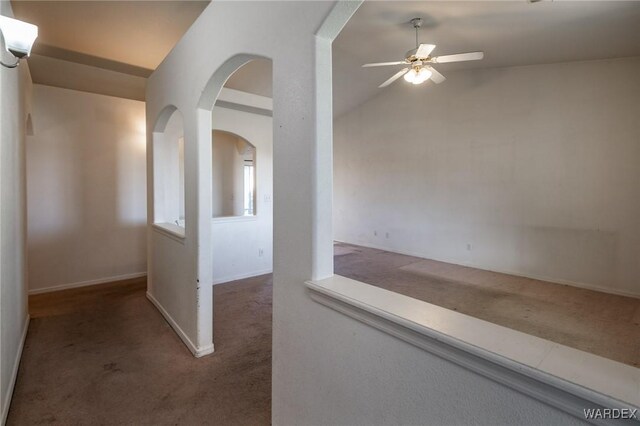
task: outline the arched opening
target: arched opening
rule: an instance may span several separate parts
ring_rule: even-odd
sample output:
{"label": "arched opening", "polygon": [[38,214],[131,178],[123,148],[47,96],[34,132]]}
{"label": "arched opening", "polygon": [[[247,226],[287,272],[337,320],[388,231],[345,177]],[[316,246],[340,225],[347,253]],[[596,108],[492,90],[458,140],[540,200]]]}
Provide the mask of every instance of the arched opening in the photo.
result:
{"label": "arched opening", "polygon": [[157,225],[184,236],[185,220],[185,185],[184,162],[184,127],[182,115],[174,106],[168,106],[161,112],[155,125],[152,137],[153,145],[153,198],[154,202],[153,211],[153,223]]}
{"label": "arched opening", "polygon": [[[220,69],[232,73],[224,80],[218,78],[216,72],[210,82],[223,82],[224,86],[207,114],[210,119],[211,151],[211,237],[212,245],[210,258],[213,284],[220,284],[233,282],[270,273],[272,268],[273,224],[272,190],[273,175],[272,158],[273,146],[272,103],[271,99],[272,83],[271,61],[263,58],[249,59],[245,54],[231,59]],[[233,71],[230,65],[237,66]],[[209,90],[214,90],[213,86],[209,86]],[[207,98],[206,91],[202,98]]]}

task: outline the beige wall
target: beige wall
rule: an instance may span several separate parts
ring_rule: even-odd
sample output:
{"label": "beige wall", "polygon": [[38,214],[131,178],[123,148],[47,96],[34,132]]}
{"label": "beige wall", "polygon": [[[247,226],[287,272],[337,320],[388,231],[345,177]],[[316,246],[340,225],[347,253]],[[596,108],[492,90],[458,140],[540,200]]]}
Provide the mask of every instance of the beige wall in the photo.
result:
{"label": "beige wall", "polygon": [[244,169],[245,159],[255,161],[254,151],[246,150],[247,142],[235,134],[214,130],[212,134],[212,168],[213,172],[212,189],[212,197],[213,217],[240,216],[244,214]]}
{"label": "beige wall", "polygon": [[454,72],[441,69],[448,79],[440,85],[410,86],[401,80],[370,101],[335,121],[335,239],[466,265],[592,287],[620,293],[640,295],[640,88],[640,58],[621,59]]}
{"label": "beige wall", "polygon": [[142,102],[46,86],[36,85],[34,91],[33,134],[27,141],[29,287],[32,292],[63,286],[92,283],[142,274],[146,269],[146,241],[145,110]]}
{"label": "beige wall", "polygon": [[217,131],[213,131],[212,138],[212,159],[213,163],[212,168],[213,174],[212,187],[213,217],[230,216],[241,214],[237,212],[237,198],[236,194],[238,173],[237,170],[242,164],[242,158],[237,149],[238,137],[228,133]]}

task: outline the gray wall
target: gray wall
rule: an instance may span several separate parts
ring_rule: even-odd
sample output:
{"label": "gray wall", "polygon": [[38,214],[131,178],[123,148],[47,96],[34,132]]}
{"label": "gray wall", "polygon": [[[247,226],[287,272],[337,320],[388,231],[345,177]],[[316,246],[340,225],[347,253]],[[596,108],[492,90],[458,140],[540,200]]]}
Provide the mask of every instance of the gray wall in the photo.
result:
{"label": "gray wall", "polygon": [[279,308],[287,313],[275,331],[288,338],[287,343],[278,349],[281,356],[273,359],[278,386],[273,393],[279,404],[274,406],[273,424],[278,425],[448,425],[573,425],[584,423],[576,418],[462,367],[314,302],[301,289],[288,297],[304,306],[294,309]]}
{"label": "gray wall", "polygon": [[621,293],[640,295],[640,140],[640,57],[620,59],[453,72],[444,72],[448,79],[440,85],[426,84],[415,88],[401,80],[374,98],[336,120],[334,145],[335,153],[335,236],[338,240],[412,254],[428,258]]}
{"label": "gray wall", "polygon": [[[25,248],[26,230],[24,217],[26,205],[25,176],[25,128],[30,107],[31,87],[31,79],[27,63],[23,63],[16,69],[0,68],[0,258],[0,402],[3,422],[6,417],[28,322]],[[0,14],[7,16],[13,16],[9,2],[3,1],[0,4]]]}

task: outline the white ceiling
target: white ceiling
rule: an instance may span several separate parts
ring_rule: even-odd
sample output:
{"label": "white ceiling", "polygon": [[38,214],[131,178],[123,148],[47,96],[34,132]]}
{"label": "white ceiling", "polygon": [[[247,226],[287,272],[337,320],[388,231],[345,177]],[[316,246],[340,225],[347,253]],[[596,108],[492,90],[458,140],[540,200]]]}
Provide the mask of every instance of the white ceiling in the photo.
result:
{"label": "white ceiling", "polygon": [[[463,63],[438,65],[437,69],[445,75],[452,70],[512,66],[632,56],[640,56],[640,1],[545,1],[533,3],[521,1],[422,2],[380,1],[365,1],[334,42],[334,111],[337,116],[386,90],[392,90],[393,85],[381,90],[376,87],[402,67],[360,68],[363,63],[402,60],[406,51],[415,47],[415,33],[409,22],[414,16],[423,18],[424,24],[420,34],[420,42],[437,44],[434,56],[480,50],[485,52],[485,60]],[[428,84],[415,88],[419,90],[428,90]]]}

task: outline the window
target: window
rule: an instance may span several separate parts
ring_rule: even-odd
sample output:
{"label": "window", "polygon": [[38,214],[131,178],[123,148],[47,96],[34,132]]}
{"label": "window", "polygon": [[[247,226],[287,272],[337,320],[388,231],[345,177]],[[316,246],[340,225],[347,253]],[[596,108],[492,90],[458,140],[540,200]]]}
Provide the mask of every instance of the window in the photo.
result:
{"label": "window", "polygon": [[245,160],[244,169],[244,216],[254,215],[255,207],[255,168],[252,160]]}

